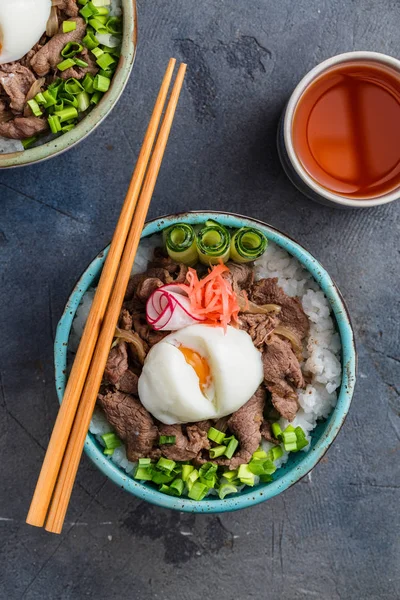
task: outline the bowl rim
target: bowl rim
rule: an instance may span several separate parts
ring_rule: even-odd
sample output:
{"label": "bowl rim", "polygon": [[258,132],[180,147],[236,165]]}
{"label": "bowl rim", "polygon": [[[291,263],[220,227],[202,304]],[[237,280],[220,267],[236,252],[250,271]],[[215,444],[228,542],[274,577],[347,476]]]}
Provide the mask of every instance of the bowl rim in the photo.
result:
{"label": "bowl rim", "polygon": [[22,151],[7,153],[0,153],[0,169],[8,169],[31,165],[48,160],[65,152],[76,145],[93,132],[112,111],[127,85],[136,57],[138,33],[137,12],[137,0],[122,0],[124,13],[123,26],[123,38],[120,59],[110,87],[100,102],[70,131],[62,135],[36,147]]}
{"label": "bowl rim", "polygon": [[379,52],[367,51],[349,51],[326,59],[307,72],[299,82],[291,94],[284,113],[283,126],[283,135],[285,148],[292,167],[297,175],[312,192],[334,204],[340,207],[361,208],[370,208],[382,205],[398,200],[400,195],[400,188],[398,187],[380,196],[368,198],[353,199],[349,197],[332,192],[320,185],[307,171],[303,166],[294,148],[292,133],[293,120],[297,106],[303,94],[313,81],[333,66],[353,61],[369,61],[390,67],[400,74],[400,60],[388,55]]}
{"label": "bowl rim", "polygon": [[[170,224],[177,222],[200,222],[214,216],[228,222],[232,226],[252,225],[256,224],[262,228],[270,240],[276,243],[300,261],[305,268],[311,273],[326,295],[334,314],[342,345],[342,381],[336,406],[328,418],[329,422],[324,432],[309,452],[305,453],[297,466],[282,475],[279,479],[268,484],[260,484],[255,488],[224,499],[206,499],[199,501],[168,496],[142,484],[127,475],[101,452],[93,435],[88,433],[85,443],[85,452],[103,473],[116,484],[135,496],[158,506],[186,512],[199,513],[215,513],[238,510],[258,504],[273,497],[289,488],[310,472],[321,459],[335,439],[344,422],[351,404],[356,378],[357,357],[353,329],[348,311],[338,287],[322,266],[304,247],[284,233],[260,220],[233,213],[213,211],[191,211],[158,217],[147,222],[142,233],[143,238],[158,232]],[[67,346],[72,323],[77,308],[84,293],[101,270],[108,250],[108,246],[93,259],[72,290],[57,328],[54,346],[55,372],[56,385],[59,402],[61,402],[66,380]]]}

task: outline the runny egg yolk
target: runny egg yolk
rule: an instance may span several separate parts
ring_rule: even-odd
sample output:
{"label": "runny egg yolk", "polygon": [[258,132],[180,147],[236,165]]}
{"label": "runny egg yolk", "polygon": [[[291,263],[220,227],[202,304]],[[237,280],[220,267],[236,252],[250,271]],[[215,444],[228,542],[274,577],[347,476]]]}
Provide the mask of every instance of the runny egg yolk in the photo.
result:
{"label": "runny egg yolk", "polygon": [[181,345],[179,349],[184,356],[187,363],[193,368],[197,375],[199,379],[201,390],[204,391],[208,386],[210,382],[211,377],[210,368],[207,360],[198,353],[191,349]]}

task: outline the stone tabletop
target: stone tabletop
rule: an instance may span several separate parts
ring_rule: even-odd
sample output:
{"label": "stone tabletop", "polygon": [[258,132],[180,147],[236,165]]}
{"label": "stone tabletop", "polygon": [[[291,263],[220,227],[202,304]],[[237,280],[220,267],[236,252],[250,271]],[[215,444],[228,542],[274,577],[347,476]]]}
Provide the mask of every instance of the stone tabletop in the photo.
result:
{"label": "stone tabletop", "polygon": [[[0,172],[0,452],[0,599],[54,600],[75,599],[193,600],[214,597],[224,600],[395,600],[400,598],[400,469],[399,244],[400,203],[359,211],[340,211],[311,203],[292,187],[279,165],[275,141],[278,119],[290,92],[306,71],[324,59],[344,51],[367,49],[399,56],[400,6],[394,0],[139,0],[139,45],[136,63],[125,93],[111,115],[89,138],[62,156],[32,167]],[[110,483],[84,456],[62,536],[54,536],[26,525],[24,521],[57,410],[52,355],[55,328],[73,284],[86,265],[110,240],[168,57],[188,62],[188,75],[150,211],[150,217],[191,209],[213,209],[237,212],[262,219],[294,237],[320,260],[337,282],[348,304],[356,331],[359,356],[358,384],[349,416],[332,449],[308,477],[278,497],[246,511],[219,515],[197,516],[158,509],[132,497]]]}

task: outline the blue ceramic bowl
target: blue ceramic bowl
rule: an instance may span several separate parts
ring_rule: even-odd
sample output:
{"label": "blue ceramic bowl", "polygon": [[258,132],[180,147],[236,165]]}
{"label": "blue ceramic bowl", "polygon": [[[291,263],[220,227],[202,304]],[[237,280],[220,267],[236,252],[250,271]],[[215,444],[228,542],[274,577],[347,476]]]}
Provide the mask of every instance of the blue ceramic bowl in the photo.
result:
{"label": "blue ceramic bowl", "polygon": [[[348,312],[338,288],[324,269],[310,253],[290,238],[272,227],[259,221],[238,215],[203,211],[162,217],[149,222],[145,225],[142,236],[146,237],[161,230],[171,223],[186,222],[193,224],[201,223],[210,218],[215,218],[228,227],[256,226],[263,230],[268,239],[276,243],[300,261],[318,283],[330,302],[336,321],[337,328],[341,338],[343,374],[337,405],[327,420],[319,423],[312,433],[312,443],[309,451],[290,455],[288,462],[277,471],[271,483],[258,485],[253,488],[246,488],[241,492],[221,500],[215,496],[208,497],[201,501],[172,497],[161,493],[149,485],[137,481],[131,478],[104,455],[101,447],[92,434],[88,434],[85,444],[85,450],[88,456],[103,473],[119,486],[130,493],[155,505],[182,511],[200,513],[207,513],[231,511],[249,507],[269,499],[284,491],[308,473],[323,456],[336,437],[347,415],[354,390],[356,374],[356,354],[353,331]],[[73,290],[57,328],[55,344],[55,374],[58,398],[61,403],[66,383],[67,347],[72,322],[77,308],[87,288],[96,284],[103,266],[107,249],[96,257],[83,274]]]}

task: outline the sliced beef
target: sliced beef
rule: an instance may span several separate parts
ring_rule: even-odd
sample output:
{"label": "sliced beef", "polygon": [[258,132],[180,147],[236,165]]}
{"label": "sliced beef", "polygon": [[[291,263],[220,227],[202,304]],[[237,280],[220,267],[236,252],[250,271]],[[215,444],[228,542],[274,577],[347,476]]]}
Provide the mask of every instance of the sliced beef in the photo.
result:
{"label": "sliced beef", "polygon": [[135,294],[137,287],[141,281],[142,282],[145,278],[147,276],[143,273],[137,273],[131,277],[128,283],[124,298],[125,302],[126,301],[132,300]]}
{"label": "sliced beef", "polygon": [[277,316],[260,314],[241,314],[239,320],[240,328],[246,331],[251,337],[255,346],[260,347],[264,344],[267,338],[279,324],[279,319]]}
{"label": "sliced beef", "polygon": [[253,267],[248,264],[238,264],[230,261],[225,264],[229,268],[230,272],[224,274],[224,277],[229,280],[231,284],[234,291],[238,292],[243,289],[249,288],[253,284],[254,278],[254,272]]}
{"label": "sliced beef", "polygon": [[149,326],[144,317],[133,317],[133,328],[144,341],[151,347],[160,341],[170,333],[166,331],[155,331]]}
{"label": "sliced beef", "polygon": [[16,113],[22,113],[24,109],[26,96],[32,85],[36,79],[33,73],[27,68],[16,62],[2,65],[0,68],[0,84],[10,99],[10,109]]}
{"label": "sliced beef", "polygon": [[137,396],[138,394],[138,377],[132,370],[128,369],[129,370],[125,371],[116,384],[116,388],[121,391],[127,393]]}
{"label": "sliced beef", "polygon": [[173,282],[174,280],[168,270],[162,267],[154,267],[147,269],[147,271],[143,274],[147,277],[152,278],[157,278],[162,281],[163,284],[168,284]]}
{"label": "sliced beef", "polygon": [[272,443],[276,445],[280,443],[279,442],[276,438],[273,437],[271,425],[268,421],[264,421],[261,427],[261,436],[267,441]]}
{"label": "sliced beef", "polygon": [[278,285],[278,278],[270,278],[268,279],[262,279],[253,284],[251,291],[251,300],[258,304],[276,304],[282,307],[279,315],[279,319],[282,325],[290,329],[296,336],[300,346],[302,340],[307,334],[309,330],[309,322],[307,317],[298,298],[289,297]]}
{"label": "sliced beef", "polygon": [[132,329],[133,325],[132,315],[130,313],[127,309],[122,309],[120,316],[119,323],[121,329],[126,330],[128,331]]}
{"label": "sliced beef", "polygon": [[209,448],[209,441],[207,438],[207,433],[196,424],[186,426],[186,433],[184,433],[182,425],[161,425],[159,428],[160,435],[175,436],[176,438],[175,444],[166,444],[161,446],[161,452],[167,459],[178,461],[188,461],[194,459],[199,453],[203,449]]}
{"label": "sliced beef", "polygon": [[104,375],[104,379],[109,383],[114,385],[118,383],[121,378],[125,373],[128,369],[128,356],[126,343],[122,342],[111,349],[108,357],[105,369]]}
{"label": "sliced beef", "polygon": [[76,0],[53,0],[53,6],[55,5],[60,10],[64,12],[67,16],[72,17],[77,17],[79,12],[79,8],[77,4]]}
{"label": "sliced beef", "polygon": [[292,349],[290,342],[277,336],[273,335],[268,339],[263,355],[264,381],[267,388],[271,393],[272,404],[283,417],[290,421],[294,419],[298,409],[298,402],[296,388],[304,388],[305,384],[300,365]]}
{"label": "sliced beef", "polygon": [[145,279],[139,283],[136,289],[136,296],[141,302],[145,303],[153,292],[160,287],[164,285],[162,281],[156,277],[150,277]]}
{"label": "sliced beef", "polygon": [[0,123],[0,136],[13,139],[19,139],[21,140],[36,135],[45,131],[48,129],[48,125],[47,121],[41,118],[33,117],[16,117],[15,119],[5,122]]}
{"label": "sliced beef", "polygon": [[179,268],[174,274],[173,282],[177,284],[182,284],[186,283],[186,278],[188,271],[188,267],[182,263],[179,263]]}
{"label": "sliced beef", "polygon": [[48,41],[31,59],[31,65],[34,71],[40,76],[47,75],[51,69],[56,69],[57,64],[62,61],[61,51],[68,42],[81,42],[85,34],[86,28],[86,23],[82,18],[78,17],[69,19],[69,21],[76,21],[76,30],[63,34],[62,25],[60,27],[59,32]]}
{"label": "sliced beef", "polygon": [[116,431],[121,440],[125,442],[127,451],[127,458],[131,461],[135,461],[143,457],[157,458],[160,454],[159,448],[155,448],[158,438],[158,429],[155,424],[152,417],[135,396],[118,391],[113,392],[109,391],[104,395],[99,395],[98,400],[105,413],[106,418]]}
{"label": "sliced beef", "polygon": [[171,274],[175,273],[179,271],[179,264],[167,255],[162,248],[155,248],[153,256],[153,259],[149,262],[148,267],[151,268],[156,267],[160,267],[166,269]]}
{"label": "sliced beef", "polygon": [[60,73],[60,77],[66,80],[70,78],[74,78],[79,80],[84,78],[86,74],[96,75],[98,73],[99,69],[91,53],[85,47],[77,58],[79,58],[86,62],[89,65],[86,67],[78,67],[80,66],[71,67]]}

